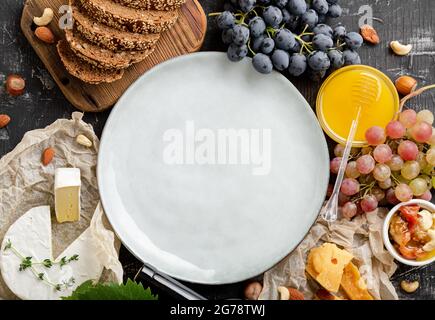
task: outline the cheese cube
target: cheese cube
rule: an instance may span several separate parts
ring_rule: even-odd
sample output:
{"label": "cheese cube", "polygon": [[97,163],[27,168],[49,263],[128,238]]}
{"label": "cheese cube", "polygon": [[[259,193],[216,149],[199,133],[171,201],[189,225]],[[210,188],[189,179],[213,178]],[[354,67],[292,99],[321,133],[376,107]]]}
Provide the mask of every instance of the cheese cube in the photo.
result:
{"label": "cheese cube", "polygon": [[344,250],[339,249],[335,244],[326,243],[319,247],[312,249],[309,254],[306,270],[321,286],[330,292],[338,292],[345,267],[354,258],[351,254]]}
{"label": "cheese cube", "polygon": [[55,172],[55,210],[58,223],[79,221],[80,216],[80,192],[81,186],[80,169],[76,168],[58,168]]}

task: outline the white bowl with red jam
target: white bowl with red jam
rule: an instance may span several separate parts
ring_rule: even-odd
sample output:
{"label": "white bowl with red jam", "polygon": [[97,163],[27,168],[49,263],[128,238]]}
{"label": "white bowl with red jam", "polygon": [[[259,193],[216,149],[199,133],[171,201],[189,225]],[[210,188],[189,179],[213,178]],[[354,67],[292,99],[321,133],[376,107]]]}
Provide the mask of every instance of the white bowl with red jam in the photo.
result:
{"label": "white bowl with red jam", "polygon": [[412,266],[422,266],[430,264],[435,261],[435,204],[424,200],[412,200],[408,202],[399,204],[392,209],[388,214],[384,222],[383,231],[383,238],[385,246],[392,256],[398,261],[404,264]]}

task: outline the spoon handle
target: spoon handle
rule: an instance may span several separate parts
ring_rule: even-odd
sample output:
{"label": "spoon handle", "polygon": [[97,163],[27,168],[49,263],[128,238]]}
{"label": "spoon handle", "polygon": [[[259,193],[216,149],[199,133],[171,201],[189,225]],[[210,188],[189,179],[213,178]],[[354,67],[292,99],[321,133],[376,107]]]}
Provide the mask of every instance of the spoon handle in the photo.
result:
{"label": "spoon handle", "polygon": [[[356,133],[358,125],[361,112],[361,106],[358,110],[357,117],[353,120],[343,155],[339,169],[339,170],[332,194],[331,193],[330,201],[333,201],[337,199],[340,191],[341,186],[343,181],[346,168]],[[338,218],[337,206],[329,206],[329,202],[326,207],[330,207],[333,212],[329,212],[329,221],[334,221]]]}

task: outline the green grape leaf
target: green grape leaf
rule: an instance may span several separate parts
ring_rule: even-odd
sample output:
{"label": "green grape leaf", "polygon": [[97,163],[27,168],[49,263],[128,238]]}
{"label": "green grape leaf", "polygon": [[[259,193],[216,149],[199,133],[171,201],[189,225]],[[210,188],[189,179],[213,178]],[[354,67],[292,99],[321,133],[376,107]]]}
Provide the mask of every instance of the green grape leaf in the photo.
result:
{"label": "green grape leaf", "polygon": [[94,284],[92,280],[87,281],[77,287],[70,297],[62,297],[63,300],[157,300],[158,296],[152,294],[149,288],[145,289],[141,283],[137,283],[128,278],[126,284],[107,283],[105,284],[98,283]]}

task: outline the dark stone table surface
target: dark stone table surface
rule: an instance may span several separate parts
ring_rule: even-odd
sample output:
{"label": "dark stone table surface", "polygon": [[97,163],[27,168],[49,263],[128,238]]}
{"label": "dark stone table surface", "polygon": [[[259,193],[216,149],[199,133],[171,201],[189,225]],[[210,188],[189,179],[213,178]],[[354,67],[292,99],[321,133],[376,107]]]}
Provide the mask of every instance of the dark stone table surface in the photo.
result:
{"label": "dark stone table surface", "polygon": [[[8,128],[0,130],[0,157],[12,150],[27,131],[47,126],[59,118],[68,118],[75,109],[64,97],[20,31],[19,23],[24,0],[0,0],[0,113],[9,114],[13,119]],[[422,85],[435,83],[435,42],[434,38],[435,28],[435,8],[433,0],[410,1],[406,0],[380,1],[370,0],[343,0],[344,16],[338,20],[351,29],[358,30],[359,10],[361,6],[368,5],[373,9],[373,13],[376,18],[375,25],[382,39],[382,43],[376,47],[364,46],[360,51],[363,63],[373,66],[383,71],[393,79],[403,74],[410,74],[417,78]],[[435,299],[435,265],[433,265],[415,270],[401,266],[393,279],[396,286],[403,279],[415,279],[420,281],[421,287],[415,294],[410,295],[404,294],[398,289],[401,299]],[[22,96],[15,98],[9,96],[2,85],[7,75],[13,73],[21,74],[27,81],[26,93]],[[220,51],[225,49],[220,42],[220,33],[217,29],[214,22],[210,20],[206,38],[202,51]],[[290,79],[313,107],[319,85],[306,79]],[[414,56],[401,58],[392,55],[388,48],[388,44],[392,39],[414,44]],[[417,110],[428,108],[435,111],[435,96],[433,91],[411,101],[408,106]],[[124,248],[121,252],[121,259],[125,267],[127,277],[134,277],[141,264]],[[234,296],[240,293],[240,286],[235,285],[219,289],[219,294],[215,293],[217,289],[212,287],[201,287],[201,291],[207,293],[209,297],[217,297]],[[110,111],[98,114],[86,113],[84,119],[93,125],[98,135],[100,135]],[[206,12],[222,11],[223,0],[200,0]],[[163,291],[159,291],[163,298],[168,295]]]}

